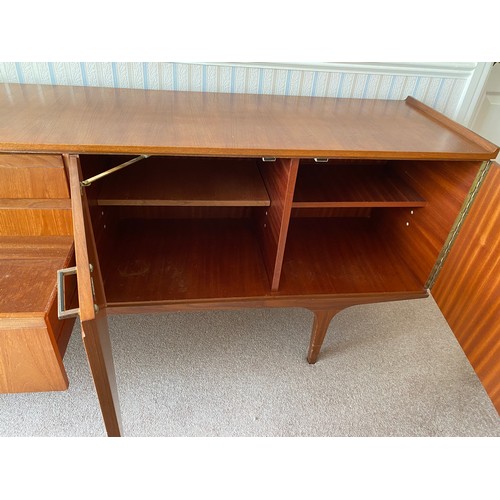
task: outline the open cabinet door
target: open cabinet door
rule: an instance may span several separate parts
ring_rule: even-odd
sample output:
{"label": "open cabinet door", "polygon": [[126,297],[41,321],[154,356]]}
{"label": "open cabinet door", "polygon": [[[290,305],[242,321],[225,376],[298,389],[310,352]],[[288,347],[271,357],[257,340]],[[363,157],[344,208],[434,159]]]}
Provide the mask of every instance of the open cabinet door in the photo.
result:
{"label": "open cabinet door", "polygon": [[466,219],[432,289],[432,294],[500,415],[500,165],[493,162]]}
{"label": "open cabinet door", "polygon": [[83,340],[102,412],[106,429],[109,436],[121,436],[121,427],[114,366],[112,355],[106,309],[106,302],[102,277],[90,218],[90,214],[85,190],[80,184],[82,177],[78,156],[69,155],[65,158],[69,174],[73,219],[79,306],[79,314],[81,323]]}

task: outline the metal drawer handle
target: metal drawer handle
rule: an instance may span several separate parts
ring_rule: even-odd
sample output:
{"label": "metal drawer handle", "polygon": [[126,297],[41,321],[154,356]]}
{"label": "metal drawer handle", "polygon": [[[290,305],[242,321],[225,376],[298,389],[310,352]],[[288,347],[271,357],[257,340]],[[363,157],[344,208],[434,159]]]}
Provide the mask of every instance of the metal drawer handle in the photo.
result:
{"label": "metal drawer handle", "polygon": [[57,271],[57,283],[58,305],[58,319],[66,319],[75,317],[80,313],[78,308],[66,310],[65,305],[65,291],[64,280],[65,276],[77,274],[77,267],[73,267],[61,269]]}

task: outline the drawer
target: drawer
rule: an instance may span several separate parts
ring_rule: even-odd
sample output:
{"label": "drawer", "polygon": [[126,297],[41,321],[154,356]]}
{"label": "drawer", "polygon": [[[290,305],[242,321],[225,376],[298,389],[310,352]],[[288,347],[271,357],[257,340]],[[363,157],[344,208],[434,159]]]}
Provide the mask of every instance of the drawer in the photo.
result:
{"label": "drawer", "polygon": [[[2,292],[0,299],[0,393],[52,391],[68,389],[68,381],[62,360],[74,323],[74,319],[60,321],[57,316],[56,270],[74,263],[72,237],[47,237],[45,238],[0,238],[0,288]],[[66,284],[66,304],[71,303],[76,291],[75,283],[69,280]]]}
{"label": "drawer", "polygon": [[0,236],[72,235],[71,205],[65,168],[61,155],[25,154],[0,154]]}
{"label": "drawer", "polygon": [[69,199],[68,185],[62,155],[32,154],[0,154],[0,198],[15,199]]}
{"label": "drawer", "polygon": [[[28,199],[16,200],[0,199],[0,237],[7,236],[40,236],[63,235],[72,235],[72,215],[71,211],[70,200],[48,200],[44,203],[38,203],[36,208],[30,208]],[[54,203],[56,201],[60,203]]]}

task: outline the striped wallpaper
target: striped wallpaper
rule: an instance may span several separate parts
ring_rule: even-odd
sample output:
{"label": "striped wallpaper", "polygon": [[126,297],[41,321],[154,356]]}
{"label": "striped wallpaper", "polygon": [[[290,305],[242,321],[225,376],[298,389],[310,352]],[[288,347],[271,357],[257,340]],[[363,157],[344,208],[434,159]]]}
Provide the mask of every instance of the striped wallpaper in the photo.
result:
{"label": "striped wallpaper", "polygon": [[345,69],[323,63],[298,65],[278,63],[174,63],[144,62],[140,63],[114,62],[105,63],[81,62],[42,62],[30,63],[0,62],[0,82],[111,87],[241,93],[391,99],[402,99],[410,95],[455,119],[475,63],[462,63],[462,69],[449,71],[443,63],[441,70],[426,71],[422,64],[403,63],[394,67],[373,68],[374,64],[365,65],[348,64]]}

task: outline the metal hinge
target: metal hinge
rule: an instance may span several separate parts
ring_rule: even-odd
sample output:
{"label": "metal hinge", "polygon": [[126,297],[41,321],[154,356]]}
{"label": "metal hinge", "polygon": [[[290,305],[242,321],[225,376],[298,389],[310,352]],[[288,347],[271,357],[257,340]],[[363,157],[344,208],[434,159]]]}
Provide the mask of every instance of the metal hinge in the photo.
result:
{"label": "metal hinge", "polygon": [[425,285],[425,289],[431,289],[435,282],[442,268],[447,257],[451,250],[466,217],[488,172],[491,165],[491,161],[485,161],[482,164],[467,196],[447,238],[428,279]]}

